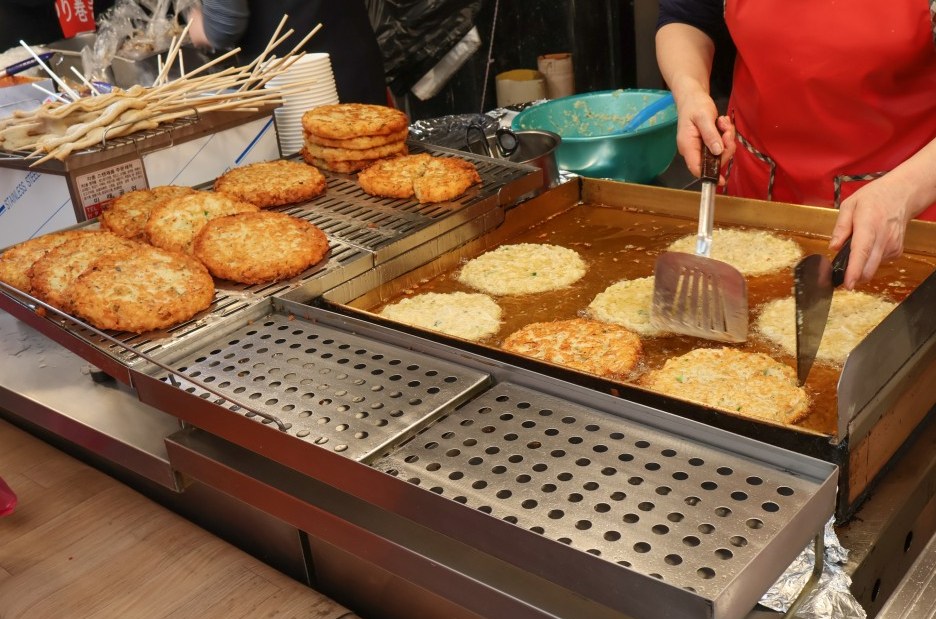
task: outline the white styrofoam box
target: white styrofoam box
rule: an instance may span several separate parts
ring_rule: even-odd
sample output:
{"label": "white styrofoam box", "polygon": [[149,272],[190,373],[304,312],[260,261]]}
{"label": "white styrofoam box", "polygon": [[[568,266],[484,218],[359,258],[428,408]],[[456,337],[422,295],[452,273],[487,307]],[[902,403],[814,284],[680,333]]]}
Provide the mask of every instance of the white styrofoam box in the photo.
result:
{"label": "white styrofoam box", "polygon": [[109,200],[132,190],[170,184],[193,186],[209,183],[229,169],[249,163],[279,159],[280,152],[272,113],[229,128],[139,154],[132,153],[101,162],[97,160],[82,168],[80,162],[81,154],[76,154],[73,168],[64,174],[39,167],[35,170],[0,165],[0,249],[39,235],[55,231],[98,216],[102,208]]}
{"label": "white styrofoam box", "polygon": [[153,151],[142,155],[149,186],[174,185],[194,186],[212,181],[229,169],[255,162],[272,160],[280,157],[275,127],[272,117],[265,117],[160,150]]}
{"label": "white styrofoam box", "polygon": [[35,84],[49,91],[54,91],[54,85],[52,79],[42,79],[33,82],[12,86],[0,87],[0,118],[6,117],[17,111],[30,111],[39,107],[47,95],[31,84]]}
{"label": "white styrofoam box", "polygon": [[58,230],[77,223],[77,217],[70,197],[67,177],[26,170],[0,169],[0,248],[4,248],[40,235]]}

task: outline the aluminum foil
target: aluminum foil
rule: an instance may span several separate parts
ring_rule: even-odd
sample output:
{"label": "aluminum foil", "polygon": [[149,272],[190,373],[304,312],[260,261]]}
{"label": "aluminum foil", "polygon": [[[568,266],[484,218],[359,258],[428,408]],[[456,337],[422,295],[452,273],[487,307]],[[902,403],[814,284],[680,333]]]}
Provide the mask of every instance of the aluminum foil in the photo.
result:
{"label": "aluminum foil", "polygon": [[[867,614],[850,591],[851,579],[843,570],[848,558],[848,550],[841,545],[830,520],[824,530],[824,548],[823,571],[816,589],[811,593],[794,616],[803,619],[840,619],[844,618],[865,619]],[[760,604],[778,612],[787,612],[811,576],[815,564],[814,547],[812,541],[761,599]]]}
{"label": "aluminum foil", "polygon": [[470,124],[480,124],[487,135],[493,134],[499,125],[496,117],[486,114],[461,114],[415,121],[410,126],[409,137],[434,145],[457,150],[465,150],[467,146],[467,130]]}
{"label": "aluminum foil", "polygon": [[457,150],[467,150],[467,143],[466,134],[468,126],[472,124],[480,124],[486,135],[492,136],[499,127],[510,127],[512,119],[523,109],[544,102],[537,101],[528,103],[518,104],[491,110],[483,114],[463,114],[446,116],[415,121],[411,124],[409,137],[431,144]]}

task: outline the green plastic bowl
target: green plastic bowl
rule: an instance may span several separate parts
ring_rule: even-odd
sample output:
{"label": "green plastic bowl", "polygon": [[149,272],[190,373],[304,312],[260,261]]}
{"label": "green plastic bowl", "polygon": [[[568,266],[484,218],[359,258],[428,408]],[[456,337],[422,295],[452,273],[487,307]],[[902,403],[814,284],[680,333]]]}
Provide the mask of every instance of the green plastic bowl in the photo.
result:
{"label": "green plastic bowl", "polygon": [[560,168],[588,177],[604,178],[641,183],[650,182],[668,168],[676,154],[676,110],[674,104],[659,112],[635,131],[621,135],[609,135],[620,128],[646,105],[666,95],[668,91],[645,89],[630,89],[579,94],[549,101],[523,110],[512,121],[513,130],[547,130],[562,136],[557,152],[557,161]]}

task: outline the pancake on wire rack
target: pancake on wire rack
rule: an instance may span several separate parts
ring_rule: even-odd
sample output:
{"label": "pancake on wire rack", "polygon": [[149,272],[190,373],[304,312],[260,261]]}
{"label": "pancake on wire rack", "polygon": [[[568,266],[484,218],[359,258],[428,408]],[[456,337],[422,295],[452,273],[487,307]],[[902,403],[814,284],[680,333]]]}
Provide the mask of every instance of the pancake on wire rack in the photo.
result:
{"label": "pancake on wire rack", "polygon": [[34,296],[55,307],[69,312],[67,305],[67,288],[99,258],[137,251],[143,244],[109,232],[98,231],[71,239],[48,252],[33,264],[30,281]]}
{"label": "pancake on wire rack", "polygon": [[99,329],[138,332],[168,328],[190,319],[210,306],[214,295],[214,282],[205,267],[191,256],[142,244],[136,251],[99,258],[66,290],[67,302],[72,312]]}
{"label": "pancake on wire rack", "polygon": [[310,201],[326,191],[326,179],[319,170],[312,166],[298,161],[277,160],[250,164],[232,169],[217,178],[214,184],[214,190],[242,201],[251,203],[261,208],[266,208]]}
{"label": "pancake on wire rack", "polygon": [[423,153],[381,160],[370,165],[358,174],[359,182],[364,191],[375,196],[404,199],[414,197],[421,203],[434,203],[454,200],[463,194],[471,186],[482,181],[474,163],[455,157],[436,157]]}
{"label": "pancake on wire rack", "polygon": [[144,229],[150,214],[153,209],[171,199],[196,192],[191,187],[168,185],[139,190],[131,191],[116,198],[106,206],[99,217],[100,223],[103,229],[127,238],[138,240],[144,240]]}
{"label": "pancake on wire rack", "polygon": [[402,111],[385,106],[355,103],[339,103],[316,107],[304,113],[302,118],[303,140],[302,157],[307,163],[335,172],[349,174],[365,168],[384,157],[407,154],[408,118]]}
{"label": "pancake on wire rack", "polygon": [[35,262],[51,250],[71,239],[93,234],[90,230],[71,230],[43,235],[20,243],[6,250],[0,257],[0,280],[7,284],[27,293],[31,292],[30,272]]}
{"label": "pancake on wire rack", "polygon": [[204,225],[213,219],[239,213],[259,211],[259,207],[253,204],[222,193],[200,191],[195,193],[170,200],[155,208],[151,214],[145,228],[146,239],[153,245],[167,250],[191,254],[193,240]]}
{"label": "pancake on wire rack", "polygon": [[280,212],[263,211],[229,216],[212,220],[203,227],[194,241],[194,254],[215,277],[247,284],[255,284],[282,280],[296,276],[324,259],[329,249],[328,239],[318,227],[304,220]]}

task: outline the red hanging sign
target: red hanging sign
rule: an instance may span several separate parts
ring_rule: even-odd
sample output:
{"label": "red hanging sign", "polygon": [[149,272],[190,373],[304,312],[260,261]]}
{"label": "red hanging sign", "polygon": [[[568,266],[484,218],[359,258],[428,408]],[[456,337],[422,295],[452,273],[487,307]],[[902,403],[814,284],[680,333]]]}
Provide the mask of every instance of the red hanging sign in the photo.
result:
{"label": "red hanging sign", "polygon": [[55,9],[65,38],[71,38],[80,33],[96,30],[93,8],[93,0],[55,0]]}

